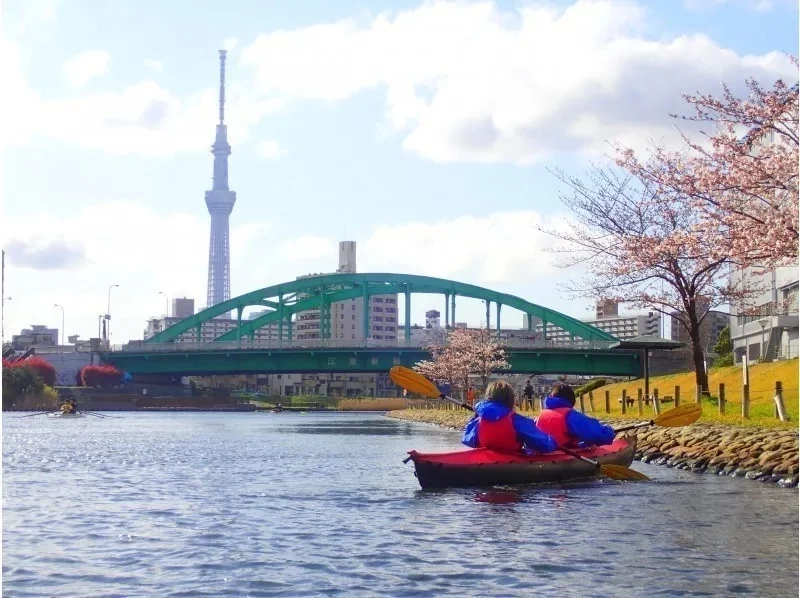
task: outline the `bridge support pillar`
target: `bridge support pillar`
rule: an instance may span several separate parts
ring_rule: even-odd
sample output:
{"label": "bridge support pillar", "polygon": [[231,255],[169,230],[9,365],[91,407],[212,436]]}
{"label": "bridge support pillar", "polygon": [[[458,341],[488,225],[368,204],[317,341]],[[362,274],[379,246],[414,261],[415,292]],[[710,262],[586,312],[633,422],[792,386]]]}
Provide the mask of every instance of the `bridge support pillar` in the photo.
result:
{"label": "bridge support pillar", "polygon": [[241,320],[244,307],[242,306],[237,306],[237,341],[241,346],[241,324],[242,324]]}
{"label": "bridge support pillar", "polygon": [[326,308],[326,302],[325,287],[324,285],[320,287],[320,340],[324,340],[326,337],[326,320],[325,316]]}
{"label": "bridge support pillar", "polygon": [[197,325],[196,329],[197,341],[198,343],[202,342],[202,323],[201,323]]}
{"label": "bridge support pillar", "polygon": [[491,302],[487,300],[485,301],[486,307],[486,326],[488,332],[491,328],[490,324],[491,320],[490,319],[490,306]]}
{"label": "bridge support pillar", "polygon": [[445,329],[449,328],[450,322],[450,304],[449,306],[450,298],[450,293],[445,293]]}
{"label": "bridge support pillar", "polygon": [[546,320],[542,319],[543,331],[543,335],[542,340],[545,341],[547,340],[547,326],[548,322]]}
{"label": "bridge support pillar", "polygon": [[283,331],[284,309],[284,305],[283,296],[282,294],[278,296],[278,340],[280,344],[283,339]]}
{"label": "bridge support pillar", "polygon": [[532,316],[529,312],[527,315],[528,327],[528,331],[534,330],[533,329],[533,325]]}
{"label": "bridge support pillar", "polygon": [[369,317],[370,311],[369,301],[370,299],[369,294],[368,283],[365,282],[363,285],[363,291],[362,295],[363,299],[363,311],[362,334],[364,339],[368,339],[370,335]]}
{"label": "bridge support pillar", "polygon": [[292,340],[292,332],[293,334],[292,325],[292,317],[290,313],[287,319],[287,339],[290,344],[291,344]]}
{"label": "bridge support pillar", "polygon": [[456,294],[454,291],[451,296],[451,320],[452,324],[451,328],[455,328],[456,322]]}
{"label": "bridge support pillar", "polygon": [[497,311],[496,315],[497,321],[496,319],[497,336],[499,340],[501,336],[501,325],[500,321],[501,311],[502,304],[498,302],[497,305],[496,311]]}
{"label": "bridge support pillar", "polygon": [[411,334],[410,315],[411,311],[410,294],[411,296],[409,284],[405,284],[404,296],[405,326],[405,334],[406,344],[410,344]]}

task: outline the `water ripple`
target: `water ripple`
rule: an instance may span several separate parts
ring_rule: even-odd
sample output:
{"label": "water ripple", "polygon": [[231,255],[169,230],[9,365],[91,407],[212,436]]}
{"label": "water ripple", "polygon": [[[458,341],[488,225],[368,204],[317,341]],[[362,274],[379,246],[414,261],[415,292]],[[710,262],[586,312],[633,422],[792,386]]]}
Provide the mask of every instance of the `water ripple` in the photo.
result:
{"label": "water ripple", "polygon": [[117,419],[63,425],[58,420],[3,418],[3,594],[10,596],[418,596],[472,595],[511,596],[701,596],[726,594],[796,596],[798,528],[796,491],[638,464],[656,483],[630,484],[599,480],[561,485],[420,491],[410,467],[399,462],[409,449],[444,450],[458,445],[458,434],[428,426],[411,425],[370,415],[123,414]]}

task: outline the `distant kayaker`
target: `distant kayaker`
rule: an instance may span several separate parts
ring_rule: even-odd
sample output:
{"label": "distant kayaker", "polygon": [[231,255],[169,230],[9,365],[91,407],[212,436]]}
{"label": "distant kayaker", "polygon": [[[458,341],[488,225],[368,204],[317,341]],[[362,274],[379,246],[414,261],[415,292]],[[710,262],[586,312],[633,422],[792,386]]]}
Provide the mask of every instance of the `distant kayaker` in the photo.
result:
{"label": "distant kayaker", "polygon": [[548,434],[555,439],[558,444],[569,447],[593,445],[607,445],[613,442],[615,434],[613,429],[586,415],[574,409],[576,400],[574,391],[569,385],[559,382],[553,386],[549,397],[544,400],[544,409],[536,420],[536,424],[539,430]]}
{"label": "distant kayaker", "polygon": [[488,387],[485,400],[478,402],[475,406],[476,416],[467,423],[462,439],[462,443],[473,448],[489,448],[500,451],[515,452],[535,452],[544,453],[556,450],[557,445],[554,439],[537,428],[533,420],[514,412],[515,396],[513,388],[506,382],[501,380],[493,383]]}

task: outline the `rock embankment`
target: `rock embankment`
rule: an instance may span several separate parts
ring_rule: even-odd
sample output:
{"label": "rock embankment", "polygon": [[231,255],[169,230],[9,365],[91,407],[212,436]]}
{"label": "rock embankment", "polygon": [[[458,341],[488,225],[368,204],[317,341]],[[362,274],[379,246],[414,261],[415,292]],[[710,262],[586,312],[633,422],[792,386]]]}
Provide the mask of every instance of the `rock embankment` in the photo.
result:
{"label": "rock embankment", "polygon": [[[798,462],[799,458],[798,429],[756,428],[702,423],[680,428],[649,427],[637,431],[638,443],[635,458],[644,462],[701,472],[740,477],[767,483],[776,483],[785,487],[796,487],[798,483]],[[389,417],[410,421],[433,424],[454,429],[462,429],[471,415],[465,412],[429,410],[404,410],[387,413]],[[623,425],[631,422],[616,420],[605,420],[611,425]]]}

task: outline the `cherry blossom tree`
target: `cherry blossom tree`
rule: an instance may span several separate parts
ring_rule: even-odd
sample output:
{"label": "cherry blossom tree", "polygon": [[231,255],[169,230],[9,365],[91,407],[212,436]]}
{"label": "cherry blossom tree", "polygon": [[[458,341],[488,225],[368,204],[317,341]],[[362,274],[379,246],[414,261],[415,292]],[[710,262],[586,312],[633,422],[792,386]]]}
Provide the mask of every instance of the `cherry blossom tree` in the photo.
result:
{"label": "cherry blossom tree", "polygon": [[688,332],[697,385],[704,391],[709,390],[700,327],[708,312],[718,306],[735,301],[741,303],[753,297],[758,289],[744,287],[742,282],[734,284],[727,275],[728,258],[718,255],[715,249],[716,236],[701,234],[703,218],[686,196],[674,192],[664,193],[661,185],[636,169],[626,173],[612,166],[596,167],[583,179],[556,171],[555,175],[571,189],[571,193],[561,198],[575,216],[575,226],[566,232],[544,230],[566,243],[551,250],[566,257],[562,267],[585,263],[588,268],[587,276],[566,286],[573,295],[612,299],[665,314],[678,313],[677,318]]}
{"label": "cherry blossom tree", "polygon": [[[649,159],[641,161],[632,150],[616,145],[619,165],[639,178],[655,186],[660,196],[672,196],[698,210],[701,217],[695,225],[714,242],[708,249],[713,259],[728,258],[739,264],[769,267],[796,262],[798,257],[798,149],[800,142],[798,127],[798,85],[789,86],[781,80],[776,81],[771,89],[764,89],[753,78],[747,81],[749,97],[741,100],[724,84],[722,98],[706,95],[684,95],[684,99],[695,108],[692,116],[672,116],[678,119],[712,124],[714,128],[700,143],[684,135],[686,151],[669,151],[661,147],[652,148]],[[797,58],[791,57],[793,64],[798,65]]]}
{"label": "cherry blossom tree", "polygon": [[448,333],[442,341],[433,343],[425,348],[431,353],[432,359],[418,362],[413,368],[427,377],[440,382],[447,382],[454,389],[468,390],[470,375],[477,375],[481,377],[483,389],[485,388],[491,373],[499,369],[507,369],[509,365],[505,358],[505,352],[501,345],[494,339],[489,331],[483,329],[479,330],[456,329]]}

